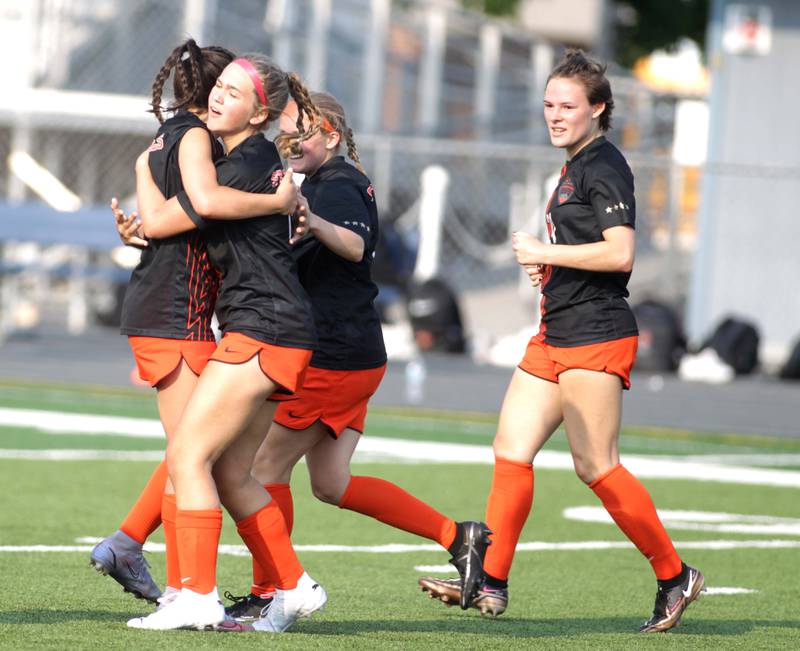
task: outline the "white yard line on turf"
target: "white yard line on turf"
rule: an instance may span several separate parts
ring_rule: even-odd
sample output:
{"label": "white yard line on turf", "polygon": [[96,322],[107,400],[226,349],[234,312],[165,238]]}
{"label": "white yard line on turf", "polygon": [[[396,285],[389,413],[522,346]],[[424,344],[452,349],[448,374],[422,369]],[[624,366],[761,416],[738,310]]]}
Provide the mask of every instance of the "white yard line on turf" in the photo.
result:
{"label": "white yard line on turf", "polygon": [[[442,548],[435,544],[392,544],[365,546],[339,545],[298,545],[294,545],[295,551],[310,553],[363,553],[386,554],[430,552],[442,552]],[[800,548],[800,541],[788,540],[709,540],[699,541],[674,542],[675,548],[711,550]],[[580,542],[530,542],[517,544],[517,552],[535,551],[586,551],[620,549],[632,549],[633,545],[626,541],[582,541]],[[95,544],[101,538],[78,538],[77,542],[90,544],[68,546],[60,545],[51,546],[45,545],[0,546],[0,553],[90,552]],[[219,553],[223,555],[240,556],[248,556],[249,552],[244,545],[219,545]],[[159,553],[166,551],[164,544],[147,542],[144,547],[145,551]]]}
{"label": "white yard line on turf", "polygon": [[[638,455],[623,455],[623,463],[635,475],[646,478],[683,479],[800,488],[800,472],[693,461],[685,459]],[[0,425],[11,425],[31,427],[51,432],[101,434],[154,438],[163,437],[160,422],[152,420],[0,408]],[[375,437],[367,435],[360,441],[355,460],[362,462],[366,461],[468,463],[492,464],[494,460],[491,446],[417,441]],[[62,451],[63,457],[53,456],[55,451],[0,451],[0,458],[53,459],[109,459],[98,455],[108,451]],[[570,470],[574,467],[571,456],[568,452],[544,450],[537,455],[535,463],[536,468]],[[129,458],[141,461],[142,452],[136,452]],[[757,455],[752,455],[753,463],[757,463]],[[120,456],[127,453],[115,452]]]}
{"label": "white yard line on turf", "polygon": [[[658,515],[666,529],[672,529],[755,535],[783,535],[800,536],[800,519],[765,515],[750,515],[733,513],[672,510],[659,510]],[[579,506],[564,508],[563,515],[565,519],[613,525],[613,520],[603,507],[595,506]]]}

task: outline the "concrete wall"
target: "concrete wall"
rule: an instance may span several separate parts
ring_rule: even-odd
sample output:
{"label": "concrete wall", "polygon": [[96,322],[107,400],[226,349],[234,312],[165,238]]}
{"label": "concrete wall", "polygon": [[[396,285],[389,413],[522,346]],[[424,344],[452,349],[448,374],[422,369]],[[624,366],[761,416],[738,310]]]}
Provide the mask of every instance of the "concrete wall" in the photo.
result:
{"label": "concrete wall", "polygon": [[795,0],[759,0],[748,4],[771,10],[771,46],[767,54],[739,54],[728,51],[723,42],[726,15],[730,5],[742,5],[742,1],[714,0],[709,35],[708,59],[712,75],[708,161],[704,179],[697,252],[695,256],[687,315],[687,330],[693,341],[705,336],[726,314],[735,314],[755,322],[762,335],[762,359],[779,363],[800,333],[800,126],[797,119],[800,112],[800,3]]}

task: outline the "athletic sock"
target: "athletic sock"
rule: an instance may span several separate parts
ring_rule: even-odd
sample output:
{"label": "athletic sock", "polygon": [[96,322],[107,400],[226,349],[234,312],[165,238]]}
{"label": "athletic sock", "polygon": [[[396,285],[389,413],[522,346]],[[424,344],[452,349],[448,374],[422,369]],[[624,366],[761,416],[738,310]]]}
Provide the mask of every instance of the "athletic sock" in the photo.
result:
{"label": "athletic sock", "polygon": [[682,584],[686,581],[688,574],[688,567],[682,562],[682,569],[680,573],[673,577],[668,579],[658,579],[657,582],[660,589],[670,589]]}
{"label": "athletic sock", "polygon": [[446,549],[452,545],[456,534],[455,522],[394,484],[379,478],[358,476],[353,476],[339,502],[339,507],[364,514],[397,528],[437,542]]}
{"label": "athletic sock", "polygon": [[176,527],[177,508],[176,503],[176,499],[174,494],[164,494],[162,497],[162,521],[165,541],[166,555],[166,585],[179,590],[182,588],[178,551]]}
{"label": "athletic sock", "polygon": [[489,587],[497,590],[508,589],[508,581],[503,579],[499,579],[489,574],[484,574],[484,584]]}
{"label": "athletic sock", "polygon": [[176,509],[176,533],[181,576],[180,585],[184,588],[200,594],[209,594],[216,587],[216,568],[218,547],[222,524],[222,510],[218,509],[186,510]]}
{"label": "athletic sock", "polygon": [[617,525],[649,561],[658,579],[671,579],[682,572],[682,562],[659,518],[651,498],[645,487],[619,463],[589,484]]}
{"label": "athletic sock", "polygon": [[156,468],[120,527],[122,532],[143,545],[149,536],[156,530],[161,523],[161,504],[168,474],[166,461],[162,461]]}
{"label": "athletic sock", "polygon": [[[293,529],[293,500],[290,486],[287,482],[278,484],[264,484],[264,488],[268,491],[282,513],[286,526],[287,531],[290,536]],[[275,579],[271,574],[269,568],[263,568],[253,556],[252,564],[253,570],[253,583],[251,587],[251,593],[261,598],[266,598],[273,595],[275,588]]]}
{"label": "athletic sock", "polygon": [[291,542],[284,518],[278,505],[275,500],[271,500],[268,504],[255,513],[237,522],[237,530],[256,561],[269,575],[274,577],[276,587],[283,590],[295,589],[304,571],[297,557]]}
{"label": "athletic sock", "polygon": [[487,525],[492,532],[492,543],[487,550],[484,565],[485,573],[501,583],[507,581],[519,537],[530,512],[533,500],[534,484],[534,476],[532,464],[518,462],[496,457],[492,485],[487,503],[486,518]]}

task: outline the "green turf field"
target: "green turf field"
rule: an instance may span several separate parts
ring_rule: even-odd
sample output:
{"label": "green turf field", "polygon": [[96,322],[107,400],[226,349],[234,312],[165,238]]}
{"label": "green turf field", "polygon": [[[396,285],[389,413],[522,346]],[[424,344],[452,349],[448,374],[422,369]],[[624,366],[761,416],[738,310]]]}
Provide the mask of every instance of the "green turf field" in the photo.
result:
{"label": "green turf field", "polygon": [[[115,529],[154,465],[152,461],[75,461],[8,458],[25,449],[34,457],[46,451],[152,451],[153,458],[164,445],[159,439],[42,430],[35,418],[27,425],[0,424],[0,484],[4,501],[0,514],[0,647],[9,649],[252,648],[476,649],[499,648],[636,649],[776,649],[800,647],[800,588],[800,487],[791,479],[800,465],[800,441],[657,431],[625,432],[621,445],[623,454],[766,468],[790,478],[786,486],[669,479],[643,479],[661,510],[739,514],[711,531],[703,518],[669,529],[684,559],[705,571],[708,587],[749,589],[737,594],[708,594],[689,609],[680,628],[667,635],[642,636],[633,632],[652,608],[655,585],[649,566],[633,548],[570,551],[557,544],[570,542],[622,542],[625,538],[610,524],[565,518],[565,508],[600,506],[594,495],[569,470],[537,469],[534,510],[520,541],[552,544],[545,550],[518,552],[512,572],[510,609],[495,622],[430,601],[416,587],[417,566],[447,564],[446,552],[418,550],[400,553],[305,551],[303,546],[333,544],[354,547],[394,543],[423,544],[428,542],[352,513],[315,502],[309,491],[305,467],[298,467],[293,482],[296,511],[294,542],[309,573],[326,587],[330,596],[326,611],[277,638],[262,639],[264,634],[135,631],[126,628],[125,620],[149,610],[88,567],[88,539],[101,537]],[[353,473],[375,475],[394,481],[456,519],[481,517],[491,477],[491,465],[408,460],[404,463],[356,463]],[[153,419],[155,410],[148,392],[1,384],[0,411],[7,415],[26,409]],[[367,424],[370,437],[489,445],[494,419],[485,416],[374,410]],[[219,564],[219,589],[243,595],[249,584],[249,560],[222,554]],[[155,578],[164,579],[164,555],[156,550],[148,555]],[[231,521],[225,521],[222,543],[240,545]],[[33,545],[79,547],[78,551],[18,551]],[[557,454],[567,449],[563,436],[557,435],[546,449]],[[724,549],[711,549],[707,541],[726,541]],[[783,542],[791,547],[755,547]]]}

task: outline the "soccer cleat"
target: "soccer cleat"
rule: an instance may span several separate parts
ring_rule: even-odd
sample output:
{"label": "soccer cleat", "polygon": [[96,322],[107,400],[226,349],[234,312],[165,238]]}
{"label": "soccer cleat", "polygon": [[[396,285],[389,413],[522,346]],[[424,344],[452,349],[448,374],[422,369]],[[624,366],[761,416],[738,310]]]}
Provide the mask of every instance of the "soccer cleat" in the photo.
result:
{"label": "soccer cleat", "polygon": [[491,543],[489,536],[491,532],[485,523],[473,521],[456,522],[457,532],[455,540],[460,542],[455,549],[451,548],[452,557],[449,562],[455,566],[461,577],[461,588],[459,592],[459,599],[460,607],[465,610],[471,606],[471,600],[477,593],[483,578],[483,561],[488,547]]}
{"label": "soccer cleat", "polygon": [[679,625],[682,614],[691,603],[700,597],[701,592],[705,590],[704,586],[705,580],[703,575],[698,569],[686,566],[687,574],[686,579],[680,584],[672,588],[666,588],[659,587],[656,597],[653,615],[639,628],[639,632],[663,632]]}
{"label": "soccer cleat", "polygon": [[90,556],[90,564],[100,573],[110,576],[122,586],[125,592],[129,592],[137,598],[145,599],[155,604],[162,593],[149,573],[149,566],[143,555],[142,545],[119,530],[94,546]]}
{"label": "soccer cleat", "polygon": [[226,591],[224,594],[225,598],[235,602],[225,608],[226,617],[241,622],[250,622],[264,617],[273,600],[272,596],[265,598],[259,597],[251,593],[245,596],[241,596],[237,597]]}
{"label": "soccer cleat", "polygon": [[276,589],[273,600],[264,617],[253,623],[253,629],[261,632],[281,633],[290,628],[298,619],[311,617],[314,612],[323,610],[327,600],[325,589],[304,572],[300,578],[296,588],[289,590]]}
{"label": "soccer cleat", "polygon": [[194,629],[201,630],[215,630],[225,619],[224,608],[215,589],[207,594],[199,594],[185,589],[173,600],[162,608],[145,617],[133,618],[127,622],[127,626],[132,628],[152,630]]}
{"label": "soccer cleat", "polygon": [[[507,610],[509,597],[507,588],[498,589],[482,584],[468,606],[479,610],[483,616],[488,615],[495,618]],[[430,577],[421,577],[418,582],[424,592],[428,593],[430,597],[438,599],[449,607],[461,601],[461,581],[457,579],[441,579]]]}

